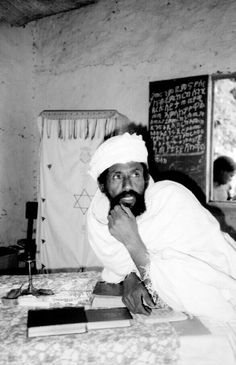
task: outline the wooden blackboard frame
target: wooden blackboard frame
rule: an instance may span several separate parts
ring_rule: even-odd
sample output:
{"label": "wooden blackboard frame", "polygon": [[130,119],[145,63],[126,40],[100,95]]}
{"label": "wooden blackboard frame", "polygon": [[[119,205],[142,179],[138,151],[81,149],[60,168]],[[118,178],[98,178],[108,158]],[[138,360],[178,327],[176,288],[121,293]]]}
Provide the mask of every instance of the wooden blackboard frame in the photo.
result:
{"label": "wooden blackboard frame", "polygon": [[149,83],[149,132],[153,157],[152,174],[155,180],[166,179],[172,179],[181,182],[196,193],[197,193],[199,198],[206,202],[207,186],[207,171],[209,127],[208,119],[209,95],[209,75],[194,76],[165,80],[155,81]]}

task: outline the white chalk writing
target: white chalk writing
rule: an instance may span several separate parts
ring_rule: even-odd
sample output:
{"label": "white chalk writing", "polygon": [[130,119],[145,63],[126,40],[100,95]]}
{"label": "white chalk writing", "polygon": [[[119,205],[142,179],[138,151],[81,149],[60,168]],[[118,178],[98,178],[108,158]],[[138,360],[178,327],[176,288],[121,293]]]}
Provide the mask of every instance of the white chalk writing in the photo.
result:
{"label": "white chalk writing", "polygon": [[156,162],[166,165],[167,159],[163,156],[172,155],[200,155],[205,153],[205,131],[206,109],[206,80],[201,79],[184,83],[168,88],[163,91],[152,93],[150,99],[150,110],[149,129],[153,144],[153,148]]}

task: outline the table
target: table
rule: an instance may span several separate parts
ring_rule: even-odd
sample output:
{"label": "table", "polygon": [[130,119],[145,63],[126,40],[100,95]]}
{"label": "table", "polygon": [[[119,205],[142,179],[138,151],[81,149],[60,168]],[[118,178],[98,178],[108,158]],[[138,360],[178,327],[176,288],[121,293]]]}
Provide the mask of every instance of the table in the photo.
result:
{"label": "table", "polygon": [[[26,326],[28,309],[35,305],[25,305],[24,300],[17,305],[6,305],[0,304],[0,365],[86,365],[119,365],[143,365],[147,364],[164,365],[235,365],[235,360],[232,347],[236,342],[233,336],[235,328],[228,325],[221,325],[208,321],[207,325],[212,328],[213,334],[202,336],[191,335],[186,336],[179,333],[177,329],[169,323],[146,325],[133,321],[131,327],[111,329],[96,330],[85,333],[55,336],[27,338]],[[93,271],[80,272],[47,274],[41,274],[33,276],[33,285],[37,288],[47,288],[53,290],[55,294],[53,296],[41,298],[41,305],[48,306],[79,305],[90,307],[92,298],[91,294],[96,281],[100,279],[100,273]],[[0,297],[4,296],[10,289],[19,287],[22,283],[27,283],[27,275],[12,276],[2,275],[0,279]]]}

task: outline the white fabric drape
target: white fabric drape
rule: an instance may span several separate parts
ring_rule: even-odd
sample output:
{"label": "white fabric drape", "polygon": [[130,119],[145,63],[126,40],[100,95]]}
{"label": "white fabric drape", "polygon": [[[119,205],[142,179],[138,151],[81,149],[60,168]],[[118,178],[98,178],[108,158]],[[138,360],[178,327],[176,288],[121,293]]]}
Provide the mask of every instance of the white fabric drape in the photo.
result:
{"label": "white fabric drape", "polygon": [[[139,234],[147,249],[150,261],[147,272],[152,283],[152,288],[157,292],[161,299],[176,311],[184,311],[196,316],[204,316],[226,321],[236,320],[236,243],[228,234],[221,232],[219,224],[215,218],[203,207],[192,193],[182,185],[172,181],[165,180],[154,183],[150,183],[145,193],[146,211],[140,216],[136,218]],[[99,258],[103,263],[102,280],[115,283],[122,281],[126,275],[135,269],[134,263],[128,251],[124,245],[110,234],[107,220],[109,205],[107,197],[98,190],[95,195],[90,205],[87,216],[88,237],[91,245]]]}
{"label": "white fabric drape", "polygon": [[43,111],[37,120],[41,138],[40,147],[40,175],[38,200],[39,206],[36,237],[37,249],[36,263],[38,269],[53,269],[76,268],[101,265],[99,261],[88,244],[86,236],[86,214],[91,200],[97,188],[96,184],[88,174],[88,163],[92,154],[100,143],[107,137],[118,133],[127,122],[127,118],[115,111]]}

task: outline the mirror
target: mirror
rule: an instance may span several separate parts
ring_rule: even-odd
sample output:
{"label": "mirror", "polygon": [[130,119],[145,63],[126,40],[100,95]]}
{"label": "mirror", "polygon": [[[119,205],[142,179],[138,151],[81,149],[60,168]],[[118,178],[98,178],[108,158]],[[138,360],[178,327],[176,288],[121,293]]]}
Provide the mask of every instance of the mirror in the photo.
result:
{"label": "mirror", "polygon": [[212,76],[212,159],[212,179],[210,193],[210,201],[219,201],[236,202],[236,73],[229,75],[222,75]]}

